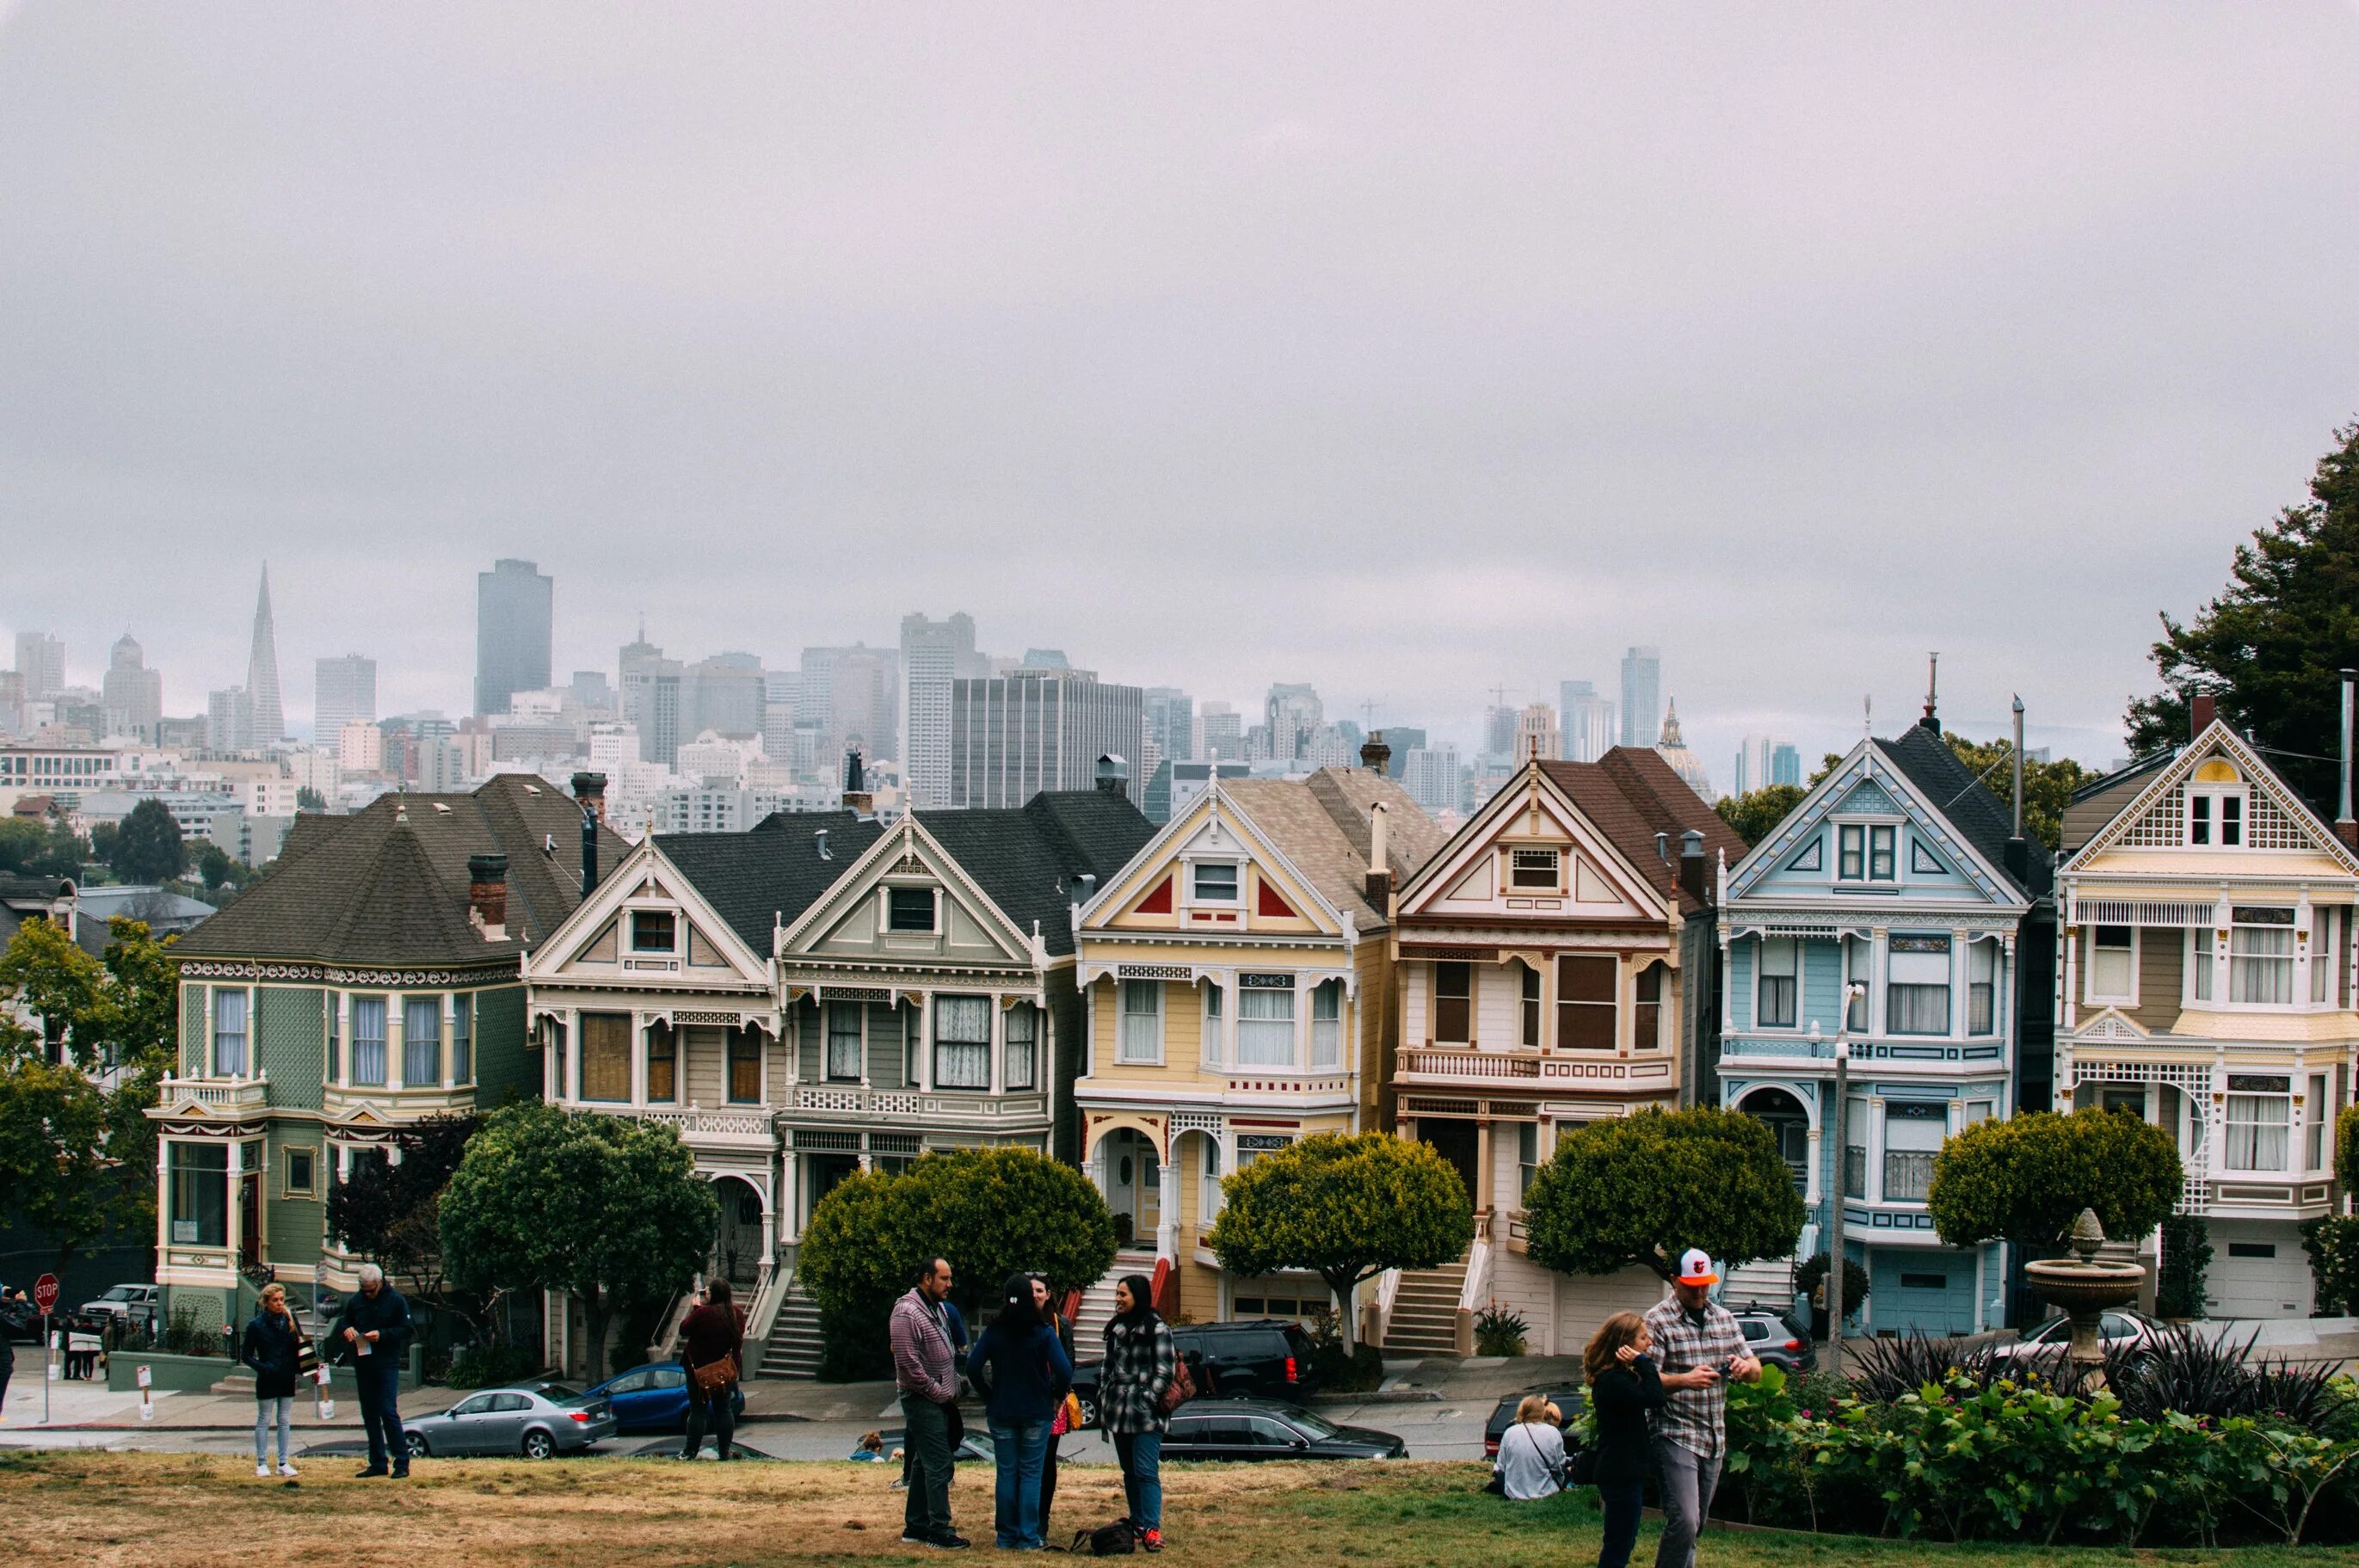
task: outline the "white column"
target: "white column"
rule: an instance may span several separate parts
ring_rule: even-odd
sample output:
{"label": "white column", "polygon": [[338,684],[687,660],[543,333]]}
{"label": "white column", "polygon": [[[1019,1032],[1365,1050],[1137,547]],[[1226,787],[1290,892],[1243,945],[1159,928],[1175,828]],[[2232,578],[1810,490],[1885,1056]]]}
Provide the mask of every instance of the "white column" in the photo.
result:
{"label": "white column", "polygon": [[1953,928],[1950,970],[1951,1005],[1950,1010],[1951,1025],[1949,1033],[1951,1040],[1962,1040],[1967,1034],[1967,1005],[1971,984],[1971,932]]}
{"label": "white column", "polygon": [[238,1267],[243,1256],[243,1231],[244,1215],[243,1190],[245,1140],[234,1137],[229,1143],[227,1178],[225,1238],[232,1269]]}
{"label": "white column", "polygon": [[1821,1127],[1812,1127],[1807,1131],[1808,1161],[1806,1171],[1806,1186],[1804,1200],[1807,1206],[1814,1206],[1821,1201],[1823,1185],[1821,1166],[1822,1133]]}
{"label": "white column", "polygon": [[1882,979],[1887,971],[1889,930],[1884,926],[1878,925],[1873,928],[1868,959],[1869,972],[1863,979],[1867,988],[1868,1013],[1868,1033],[1881,1036],[1886,1030],[1886,989]]}
{"label": "white column", "polygon": [[1176,1142],[1167,1129],[1165,1158],[1159,1166],[1158,1223],[1157,1234],[1157,1249],[1159,1257],[1171,1260],[1176,1269],[1179,1263],[1177,1255],[1179,1204],[1176,1194],[1177,1169],[1169,1159],[1169,1146]]}
{"label": "white column", "polygon": [[913,1031],[904,1028],[905,1041],[913,1040],[914,1044],[904,1048],[914,1048],[919,1054],[919,1067],[917,1078],[921,1092],[930,1092],[934,1087],[932,1074],[930,993],[920,993],[917,1006],[917,1028]]}
{"label": "white column", "polygon": [[631,1042],[631,1103],[634,1108],[644,1108],[647,1105],[647,1057],[648,1054],[647,1033],[650,1026],[647,1015],[635,1011],[632,1015]]}
{"label": "white column", "polygon": [[988,1077],[989,1092],[995,1097],[1005,1092],[1005,1071],[1004,1055],[1006,1044],[1004,998],[995,992],[990,998],[989,1060]]}
{"label": "white column", "polygon": [[570,1099],[576,1098],[578,1091],[578,1070],[581,1048],[580,1008],[567,1009],[563,1058],[560,1064],[560,1093],[561,1098]]}
{"label": "white column", "polygon": [[[765,1109],[770,1105],[770,1067],[771,1058],[779,1043],[777,1037],[741,1020],[740,1028],[753,1031],[759,1044],[758,1057],[758,1103]],[[676,1044],[675,1075],[684,1077],[685,1063],[679,1058],[680,1047]],[[766,1227],[770,1222],[766,1213],[765,1223]]]}
{"label": "white column", "polygon": [[440,1017],[442,1042],[440,1055],[442,1087],[446,1092],[455,1087],[454,1070],[455,993],[445,993],[441,1000]]}
{"label": "white column", "polygon": [[790,1001],[782,1006],[778,1013],[778,1042],[784,1048],[787,1065],[786,1087],[792,1088],[799,1085],[799,1050],[801,1035],[801,1006],[799,1001]]}

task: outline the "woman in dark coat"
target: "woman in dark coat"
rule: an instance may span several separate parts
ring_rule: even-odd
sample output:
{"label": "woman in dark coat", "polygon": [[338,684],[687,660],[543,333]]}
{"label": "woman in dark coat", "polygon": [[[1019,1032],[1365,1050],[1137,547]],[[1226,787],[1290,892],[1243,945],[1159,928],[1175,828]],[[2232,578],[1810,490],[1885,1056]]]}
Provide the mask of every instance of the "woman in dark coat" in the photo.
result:
{"label": "woman in dark coat", "polygon": [[1647,1356],[1652,1342],[1644,1319],[1635,1313],[1614,1314],[1600,1326],[1584,1349],[1583,1361],[1590,1405],[1595,1415],[1597,1456],[1594,1477],[1604,1514],[1599,1568],[1625,1568],[1635,1544],[1642,1510],[1644,1485],[1653,1465],[1648,1415],[1663,1406],[1666,1397],[1656,1364]]}
{"label": "woman in dark coat", "polygon": [[[1071,1414],[1076,1402],[1069,1390],[1052,1421],[1044,1455],[1038,1511],[1039,1531],[1044,1541],[1051,1538],[1050,1516],[1058,1483],[1060,1442],[1063,1436],[1071,1433]],[[1072,1359],[1074,1346],[1071,1325],[1051,1303],[1053,1296],[1044,1276],[1032,1275],[1036,1303],[1044,1318],[1050,1324],[1069,1360]]]}
{"label": "woman in dark coat", "polygon": [[[681,1363],[686,1375],[689,1404],[682,1459],[696,1458],[708,1422],[713,1433],[719,1461],[731,1459],[734,1427],[734,1397],[742,1371],[743,1340],[742,1325],[734,1306],[732,1287],[726,1278],[716,1278],[706,1286],[704,1302],[690,1313],[680,1325]],[[709,1390],[699,1386],[698,1369],[726,1361],[731,1376]]]}
{"label": "woman in dark coat", "polygon": [[262,1290],[257,1313],[245,1328],[239,1359],[255,1374],[256,1413],[254,1433],[256,1477],[268,1478],[274,1474],[268,1462],[268,1435],[274,1419],[277,1426],[277,1476],[291,1478],[298,1475],[288,1454],[293,1403],[303,1337],[288,1305],[283,1286],[273,1282]]}

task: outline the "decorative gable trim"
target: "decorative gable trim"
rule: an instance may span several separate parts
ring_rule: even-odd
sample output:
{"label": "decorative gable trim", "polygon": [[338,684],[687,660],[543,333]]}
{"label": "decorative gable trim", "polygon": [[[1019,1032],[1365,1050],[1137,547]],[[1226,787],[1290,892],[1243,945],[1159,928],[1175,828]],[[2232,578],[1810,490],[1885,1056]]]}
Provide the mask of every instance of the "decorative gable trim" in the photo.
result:
{"label": "decorative gable trim", "polygon": [[[2234,849],[2266,853],[2290,849],[2310,850],[2332,857],[2347,873],[2359,877],[2359,859],[2302,803],[2262,756],[2223,720],[2216,719],[2059,869],[2060,874],[2083,871],[2093,859],[2116,849],[2183,847],[2187,787],[2195,772],[2208,760],[2225,756],[2242,772],[2249,803],[2245,844]],[[2261,843],[2263,832],[2277,839],[2295,842]]]}
{"label": "decorative gable trim", "polygon": [[[864,906],[874,905],[877,888],[887,876],[916,875],[937,879],[948,892],[954,890],[992,931],[994,938],[1010,960],[1046,966],[1046,952],[1004,912],[947,849],[926,830],[914,811],[851,863],[831,887],[775,938],[777,957],[820,957],[813,945]],[[939,968],[940,960],[918,960]]]}
{"label": "decorative gable trim", "polygon": [[[1262,888],[1273,871],[1286,886],[1280,899],[1293,906],[1281,912],[1257,906],[1257,913],[1273,919],[1288,916],[1308,921],[1316,930],[1291,934],[1298,939],[1354,935],[1353,917],[1333,906],[1245,812],[1234,806],[1218,789],[1211,789],[1190,805],[1189,811],[1168,824],[1079,912],[1075,931],[1085,936],[1114,937],[1133,935],[1108,926],[1157,876],[1177,881],[1178,870],[1173,859],[1209,827],[1237,838],[1242,858],[1253,861],[1262,872]],[[1211,940],[1252,940],[1256,934],[1230,927],[1190,926],[1182,922],[1182,932]]]}
{"label": "decorative gable trim", "polygon": [[2149,1039],[2150,1033],[2122,1013],[2117,1007],[2107,1006],[2091,1022],[2073,1032],[2073,1037],[2080,1040],[2131,1043]]}
{"label": "decorative gable trim", "polygon": [[[1828,820],[1834,816],[1862,813],[1897,816],[1933,841],[1930,853],[1947,862],[1940,872],[1962,875],[1988,903],[2020,907],[2027,902],[2007,877],[1947,821],[1941,811],[1919,793],[1913,782],[1880,755],[1872,741],[1863,739],[1772,832],[1727,871],[1731,904],[1753,896],[1767,878],[1783,870],[1815,871],[1823,869],[1823,860],[1808,865],[1788,864],[1822,848]],[[1911,871],[1922,870],[1914,862],[1921,847],[1912,835]]]}
{"label": "decorative gable trim", "polygon": [[634,981],[654,973],[681,975],[686,956],[699,946],[721,961],[698,963],[708,974],[725,967],[740,983],[768,985],[767,956],[753,951],[695,887],[692,880],[665,856],[651,835],[633,849],[627,860],[556,928],[524,965],[525,979],[535,984],[563,984],[575,978],[563,972],[613,934],[616,942],[615,963],[627,972],[620,948],[619,916],[627,905],[645,899],[665,899],[678,903],[686,925],[680,954],[661,970],[647,968],[630,974]]}
{"label": "decorative gable trim", "polygon": [[[1404,883],[1397,906],[1402,918],[1427,914],[1434,903],[1456,899],[1481,900],[1502,897],[1496,872],[1496,843],[1517,827],[1520,816],[1524,832],[1537,833],[1536,819],[1544,810],[1571,842],[1578,864],[1566,892],[1568,915],[1579,917],[1582,905],[1604,903],[1589,897],[1583,883],[1592,867],[1606,881],[1615,903],[1628,905],[1647,921],[1669,921],[1677,898],[1657,888],[1536,762],[1524,768],[1521,786],[1502,788]],[[1433,918],[1457,920],[1458,914],[1436,912]]]}

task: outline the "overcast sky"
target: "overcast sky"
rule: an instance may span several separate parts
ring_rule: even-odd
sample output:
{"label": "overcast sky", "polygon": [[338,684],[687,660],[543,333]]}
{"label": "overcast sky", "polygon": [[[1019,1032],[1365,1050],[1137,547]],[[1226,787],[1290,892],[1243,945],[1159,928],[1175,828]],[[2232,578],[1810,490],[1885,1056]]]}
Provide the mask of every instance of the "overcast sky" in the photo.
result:
{"label": "overcast sky", "polygon": [[256,570],[269,559],[289,716],[308,713],[314,656],[373,654],[385,711],[470,703],[474,575],[498,555],[533,557],[556,577],[558,669],[608,668],[636,622],[675,655],[742,647],[788,667],[805,643],[892,641],[904,611],[971,610],[992,651],[1057,645],[1109,676],[1256,706],[1271,680],[1312,680],[1331,708],[1473,738],[1487,687],[1549,699],[1567,676],[1612,687],[1626,643],[1658,643],[1692,742],[1723,784],[1740,733],[1770,730],[1819,752],[1856,737],[1864,692],[1887,734],[1914,716],[1928,648],[1941,649],[1946,719],[1995,735],[2019,689],[2038,743],[2107,762],[2158,624],[2218,591],[2236,540],[2294,501],[2359,391],[2359,10],[2352,4],[1270,6],[112,5],[0,2],[0,631],[54,629],[85,680],[126,627],[164,671],[168,711],[242,678]]}

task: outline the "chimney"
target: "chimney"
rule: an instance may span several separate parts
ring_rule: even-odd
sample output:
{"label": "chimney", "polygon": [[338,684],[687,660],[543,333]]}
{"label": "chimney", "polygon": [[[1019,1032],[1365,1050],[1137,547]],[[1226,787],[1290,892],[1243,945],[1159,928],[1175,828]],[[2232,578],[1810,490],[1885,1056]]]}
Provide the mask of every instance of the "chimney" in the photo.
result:
{"label": "chimney", "polygon": [[1929,684],[1920,725],[1938,735],[1941,731],[1937,716],[1938,688],[1938,651],[1929,654]]}
{"label": "chimney", "polygon": [[2023,808],[2025,769],[2025,707],[2018,694],[2013,699],[2012,812],[2012,831],[2003,851],[2005,869],[2020,883],[2027,885],[2029,870],[2028,846],[2023,831]]}
{"label": "chimney", "polygon": [[1126,798],[1128,776],[1126,761],[1119,756],[1105,753],[1097,760],[1095,771],[1095,786],[1098,793]]}
{"label": "chimney", "polygon": [[597,832],[603,821],[603,792],[606,780],[603,773],[575,773],[571,781],[576,800],[582,811],[582,872],[581,893],[585,901],[594,892],[599,879]]}
{"label": "chimney", "polygon": [[1368,903],[1380,913],[1388,913],[1392,881],[1388,855],[1388,808],[1379,802],[1371,807],[1371,847],[1366,877],[1366,895]]}
{"label": "chimney", "polygon": [[828,830],[822,827],[815,830],[814,840],[817,858],[822,861],[832,860],[832,857],[828,846]]}
{"label": "chimney", "polygon": [[1362,766],[1368,771],[1380,774],[1387,773],[1392,752],[1383,737],[1383,731],[1379,730],[1371,732],[1361,747],[1360,753]]}
{"label": "chimney", "polygon": [[2197,691],[2190,697],[2190,741],[2199,736],[2214,722],[2216,716],[2216,697],[2210,691]]}
{"label": "chimney", "polygon": [[468,898],[471,922],[480,929],[487,940],[505,940],[507,857],[501,853],[470,855],[468,864],[470,879]]}
{"label": "chimney", "polygon": [[1085,905],[1093,900],[1097,890],[1097,877],[1093,873],[1082,872],[1077,875],[1075,881],[1077,893],[1076,903]]}
{"label": "chimney", "polygon": [[606,777],[603,773],[581,772],[571,775],[571,785],[574,795],[582,807],[603,824]]}
{"label": "chimney", "polygon": [[1669,836],[1667,832],[1658,832],[1655,837],[1658,859],[1668,864],[1670,859],[1669,850]]}
{"label": "chimney", "polygon": [[842,798],[842,805],[859,818],[868,818],[874,816],[874,794],[867,789],[864,781],[864,766],[862,753],[856,747],[846,751]]}
{"label": "chimney", "polygon": [[1680,886],[1701,904],[1710,904],[1706,885],[1706,863],[1704,854],[1704,834],[1699,830],[1690,829],[1681,834],[1681,851],[1679,868]]}
{"label": "chimney", "polygon": [[2354,683],[2359,683],[2359,670],[2346,668],[2341,671],[2341,769],[2340,806],[2335,829],[2337,836],[2347,847],[2359,850],[2359,819],[2354,819]]}

